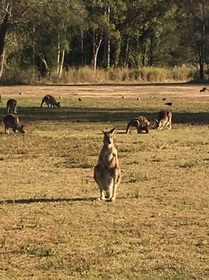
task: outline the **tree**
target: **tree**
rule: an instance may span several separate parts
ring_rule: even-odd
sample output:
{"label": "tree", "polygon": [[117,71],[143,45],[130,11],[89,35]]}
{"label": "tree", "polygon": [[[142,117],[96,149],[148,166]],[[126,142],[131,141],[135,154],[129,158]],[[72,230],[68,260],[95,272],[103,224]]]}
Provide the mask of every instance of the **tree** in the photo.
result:
{"label": "tree", "polygon": [[184,63],[188,62],[199,66],[199,77],[202,81],[204,78],[204,72],[205,64],[209,62],[209,51],[205,48],[209,43],[209,5],[208,1],[204,0],[199,0],[195,1],[191,0],[182,1],[176,0],[177,10],[176,17],[177,27],[176,31],[180,29],[181,39],[181,44],[184,50],[187,54],[190,49],[190,56],[185,57]]}
{"label": "tree", "polygon": [[[0,30],[1,34],[0,38],[0,52],[1,73],[2,75],[5,58],[6,43],[9,33],[14,34],[18,45],[16,51],[20,52],[20,45],[21,47],[21,52],[25,54],[28,60],[39,66],[40,72],[44,75],[51,69],[56,68],[57,75],[61,77],[65,57],[65,53],[69,50],[69,45],[73,34],[80,32],[81,27],[86,15],[85,7],[82,2],[82,0],[54,0],[50,1],[46,0],[39,1],[33,0],[26,0],[14,1],[9,0],[5,1],[0,2],[2,8],[1,12],[2,16],[2,22],[0,26]],[[33,59],[29,58],[32,54]]]}
{"label": "tree", "polygon": [[19,35],[15,38],[18,41],[22,40],[21,39],[21,34],[20,30],[21,30],[23,25],[27,25],[29,21],[30,16],[34,14],[34,9],[38,7],[39,6],[39,2],[42,3],[42,1],[30,0],[21,0],[17,1],[13,0],[4,0],[6,1],[1,0],[0,3],[0,15],[1,19],[0,28],[0,79],[2,78],[5,61],[6,53],[7,48],[8,49],[9,45],[7,40],[9,35],[12,33],[14,34],[18,34]]}
{"label": "tree", "polygon": [[0,81],[2,76],[4,64],[5,56],[6,41],[8,30],[9,30],[11,14],[12,10],[12,6],[8,1],[4,6],[1,2],[1,18],[0,33]]}
{"label": "tree", "polygon": [[54,0],[52,1],[43,3],[42,8],[36,16],[31,18],[29,28],[25,29],[25,34],[28,39],[28,47],[32,48],[34,53],[34,57],[36,57],[36,60],[39,59],[41,63],[39,67],[44,76],[45,74],[54,68],[59,78],[62,74],[63,68],[66,52],[70,50],[70,43],[73,35],[80,33],[84,21],[86,16],[86,12],[85,7],[80,0],[75,1],[71,0]]}
{"label": "tree", "polygon": [[[119,15],[125,7],[123,1],[120,0],[108,1],[101,0],[99,1],[90,0],[86,1],[86,6],[89,13],[87,20],[87,34],[90,35],[92,42],[92,66],[95,72],[97,67],[98,61],[98,55],[102,45],[104,46],[104,50],[106,50],[106,55],[102,56],[105,57],[106,63],[105,62],[106,67],[110,67],[110,54],[111,50],[110,49],[111,41],[114,40],[116,41],[120,39],[120,33],[117,29],[117,24],[115,23],[119,20]],[[107,44],[105,48],[105,43]]]}
{"label": "tree", "polygon": [[95,72],[98,66],[107,68],[120,66],[129,67],[158,66],[180,66],[184,64],[198,65],[200,79],[204,79],[205,66],[209,63],[209,21],[209,2],[205,0],[169,0],[142,0],[20,0],[0,0],[0,80],[4,71],[10,70],[16,67],[18,71],[33,66],[43,77],[48,73],[56,73],[57,77],[61,77],[64,66],[68,67],[71,65],[82,66],[91,64]]}
{"label": "tree", "polygon": [[[123,42],[122,53],[123,62],[121,64],[125,67],[156,66],[164,63],[165,59],[161,54],[162,44],[164,48],[163,55],[167,52],[168,41],[170,36],[168,37],[170,29],[173,30],[173,5],[169,3],[169,4],[164,0],[134,0],[130,2],[127,0],[126,4],[127,8],[125,19],[119,28],[121,33]],[[164,37],[164,44],[160,43]]]}

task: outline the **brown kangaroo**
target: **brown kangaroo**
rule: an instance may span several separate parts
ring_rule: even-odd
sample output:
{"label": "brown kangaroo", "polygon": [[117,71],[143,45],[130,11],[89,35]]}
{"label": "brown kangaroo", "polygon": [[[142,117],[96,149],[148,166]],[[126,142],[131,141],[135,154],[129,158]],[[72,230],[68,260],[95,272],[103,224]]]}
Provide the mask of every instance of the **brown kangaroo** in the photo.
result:
{"label": "brown kangaroo", "polygon": [[156,121],[156,127],[158,130],[162,130],[165,126],[169,126],[169,129],[171,129],[172,116],[172,112],[167,110],[163,110],[158,113],[158,119],[154,120]]}
{"label": "brown kangaroo", "polygon": [[5,128],[5,133],[9,133],[9,128],[13,128],[11,129],[16,133],[18,130],[21,133],[25,133],[24,126],[20,124],[19,119],[20,118],[16,115],[12,114],[7,114],[4,118],[3,120]]}
{"label": "brown kangaroo", "polygon": [[138,133],[142,133],[144,131],[147,133],[149,133],[149,127],[150,123],[144,116],[141,116],[134,118],[130,120],[130,121],[127,125],[126,130],[126,132],[127,134],[130,130],[131,125],[132,126],[136,128]]}
{"label": "brown kangaroo", "polygon": [[55,106],[59,108],[60,108],[60,102],[57,102],[55,98],[54,97],[50,95],[45,95],[47,96],[44,96],[41,103],[41,108],[45,102],[47,106],[50,107],[55,107]]}
{"label": "brown kangaroo", "polygon": [[7,102],[7,113],[10,114],[10,113],[13,114],[17,114],[19,109],[21,108],[21,107],[17,105],[17,100],[15,99],[9,99]]}
{"label": "brown kangaroo", "polygon": [[114,128],[109,131],[103,131],[104,136],[103,141],[103,146],[100,153],[98,163],[95,167],[94,170],[94,179],[98,185],[100,190],[100,199],[114,201],[116,198],[116,194],[117,188],[121,180],[121,170],[119,164],[117,149],[115,147],[113,143],[113,134],[115,130],[115,128]]}

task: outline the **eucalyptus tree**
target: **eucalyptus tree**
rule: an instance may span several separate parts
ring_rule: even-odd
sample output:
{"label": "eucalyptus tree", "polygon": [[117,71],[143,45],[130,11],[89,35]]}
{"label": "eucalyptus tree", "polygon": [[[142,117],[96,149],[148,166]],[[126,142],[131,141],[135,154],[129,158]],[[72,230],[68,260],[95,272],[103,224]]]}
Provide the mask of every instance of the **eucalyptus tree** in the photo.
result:
{"label": "eucalyptus tree", "polygon": [[10,42],[9,43],[8,37],[9,39],[10,34],[15,33],[21,23],[27,24],[28,20],[33,13],[34,12],[34,8],[38,6],[40,1],[30,0],[0,0],[0,80],[2,76],[5,60],[6,52],[9,47],[9,46],[17,42],[15,41],[21,39],[14,36],[12,39],[14,41]]}
{"label": "eucalyptus tree", "polygon": [[209,50],[207,46],[209,45],[209,0],[186,0],[182,1],[176,0],[175,1],[177,8],[176,19],[177,25],[176,32],[179,32],[181,37],[181,44],[184,48],[185,53],[187,53],[187,57],[185,57],[185,63],[195,64],[198,65],[199,71],[199,77],[202,81],[204,78],[204,73],[205,65],[209,63]]}
{"label": "eucalyptus tree", "polygon": [[[91,0],[84,0],[86,7],[88,11],[87,26],[87,34],[90,36],[92,44],[92,65],[95,72],[98,64],[98,55],[101,48],[103,46],[104,53],[103,58],[103,65],[105,64],[106,68],[111,66],[111,60],[110,56],[112,52],[111,51],[111,45],[116,45],[120,41],[121,35],[117,27],[123,16],[123,11],[127,8],[123,0],[97,0],[99,1]],[[115,53],[115,60],[117,60],[116,55]]]}
{"label": "eucalyptus tree", "polygon": [[1,13],[0,17],[1,21],[0,30],[0,80],[1,78],[3,73],[3,69],[4,63],[5,55],[6,39],[9,27],[9,25],[11,14],[11,6],[9,2],[4,4],[2,0],[1,2],[1,8],[0,13]]}
{"label": "eucalyptus tree", "polygon": [[[0,77],[2,76],[5,59],[5,53],[9,54],[9,50],[14,43],[17,46],[12,48],[13,53],[20,53],[24,54],[25,59],[35,64],[38,64],[41,72],[45,73],[52,69],[56,68],[56,72],[60,76],[62,72],[64,61],[66,51],[70,49],[70,41],[72,34],[77,32],[82,28],[82,24],[86,16],[86,11],[84,6],[82,0],[0,0]],[[9,41],[9,37],[13,39]]]}
{"label": "eucalyptus tree", "polygon": [[43,3],[42,8],[36,16],[31,18],[30,24],[25,30],[25,34],[28,39],[28,47],[32,49],[35,61],[34,63],[38,63],[38,59],[41,62],[39,66],[40,70],[43,75],[50,71],[55,70],[59,77],[62,75],[63,68],[65,57],[66,52],[70,51],[70,47],[71,39],[74,34],[80,33],[84,21],[86,16],[86,9],[81,0],[54,0],[48,1],[46,0],[41,3]]}
{"label": "eucalyptus tree", "polygon": [[[173,5],[164,0],[136,0],[130,1],[126,0],[126,4],[128,8],[126,14],[125,20],[120,26],[120,31],[122,35],[123,41],[122,57],[123,59],[122,65],[126,67],[127,66],[133,67],[142,66],[154,66],[161,63],[162,65],[164,59],[161,55],[162,39],[169,35],[169,28],[171,28],[170,19],[172,15],[173,11]],[[165,40],[164,42],[165,49],[167,44]]]}

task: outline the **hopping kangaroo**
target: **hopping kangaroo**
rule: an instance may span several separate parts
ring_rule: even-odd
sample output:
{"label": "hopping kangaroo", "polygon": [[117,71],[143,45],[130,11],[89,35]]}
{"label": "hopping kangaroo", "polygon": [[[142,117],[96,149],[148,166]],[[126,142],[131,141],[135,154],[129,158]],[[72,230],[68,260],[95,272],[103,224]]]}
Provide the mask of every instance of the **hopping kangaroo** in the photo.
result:
{"label": "hopping kangaroo", "polygon": [[130,131],[130,127],[132,126],[136,128],[138,133],[142,133],[144,131],[147,133],[149,133],[149,127],[150,123],[144,116],[141,116],[134,118],[131,120],[130,121],[127,125],[126,129],[126,133],[128,133]]}
{"label": "hopping kangaroo", "polygon": [[167,110],[163,110],[158,113],[158,120],[154,120],[156,121],[156,126],[158,130],[162,130],[164,126],[169,126],[169,129],[171,129],[172,116],[172,112]]}
{"label": "hopping kangaroo", "polygon": [[25,133],[24,126],[20,124],[19,119],[20,118],[16,115],[12,114],[9,114],[5,116],[3,120],[5,128],[5,133],[9,133],[9,128],[12,128],[15,133],[18,131],[21,133]]}
{"label": "hopping kangaroo", "polygon": [[45,95],[47,96],[44,96],[41,103],[41,108],[43,105],[43,103],[47,103],[45,104],[49,107],[55,107],[55,106],[60,108],[60,102],[57,102],[55,98],[54,97],[50,95]]}
{"label": "hopping kangaroo", "polygon": [[15,114],[18,113],[18,109],[22,108],[19,106],[18,108],[17,104],[17,100],[13,99],[9,99],[7,102],[7,113],[10,114],[10,113],[13,114],[11,113]]}
{"label": "hopping kangaroo", "polygon": [[103,131],[104,136],[103,141],[103,146],[100,153],[98,163],[95,167],[94,170],[94,179],[98,185],[100,190],[100,199],[114,201],[116,198],[116,194],[117,188],[121,180],[121,171],[118,158],[117,151],[113,143],[113,135],[115,128],[114,128],[109,131]]}

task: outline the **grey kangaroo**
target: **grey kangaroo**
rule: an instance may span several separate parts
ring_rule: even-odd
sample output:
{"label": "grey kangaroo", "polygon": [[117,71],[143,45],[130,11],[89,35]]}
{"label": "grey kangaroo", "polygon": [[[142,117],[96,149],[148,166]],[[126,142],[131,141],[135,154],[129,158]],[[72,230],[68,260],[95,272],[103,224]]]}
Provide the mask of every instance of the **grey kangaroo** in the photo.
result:
{"label": "grey kangaroo", "polygon": [[12,114],[8,114],[4,117],[3,121],[5,128],[5,133],[9,133],[9,128],[13,128],[11,129],[16,133],[18,130],[19,132],[24,134],[25,132],[24,125],[20,124],[19,119],[20,118],[16,115]]}
{"label": "grey kangaroo", "polygon": [[171,128],[172,116],[172,112],[167,110],[163,110],[158,113],[158,119],[154,120],[156,121],[156,126],[158,130],[162,130],[165,126],[168,126],[170,130]]}
{"label": "grey kangaroo", "polygon": [[50,107],[55,107],[55,106],[59,108],[60,108],[60,102],[57,102],[55,98],[54,97],[50,95],[45,95],[47,96],[44,96],[41,103],[41,108],[45,102],[47,106]]}
{"label": "grey kangaroo", "polygon": [[130,127],[132,127],[132,126],[136,128],[138,133],[142,133],[144,131],[147,133],[149,133],[149,127],[150,123],[144,116],[141,116],[131,119],[127,125],[126,129],[126,133],[128,133],[130,131]]}
{"label": "grey kangaroo", "polygon": [[115,130],[115,128],[114,128],[109,131],[103,131],[103,146],[100,153],[99,157],[98,162],[94,169],[94,179],[98,185],[100,190],[100,199],[114,201],[116,198],[116,194],[117,188],[121,180],[121,171],[118,158],[118,153],[113,143],[113,134]]}
{"label": "grey kangaroo", "polygon": [[21,107],[17,105],[17,100],[15,99],[9,99],[7,102],[7,113],[10,114],[10,113],[17,114],[19,109],[21,108]]}

